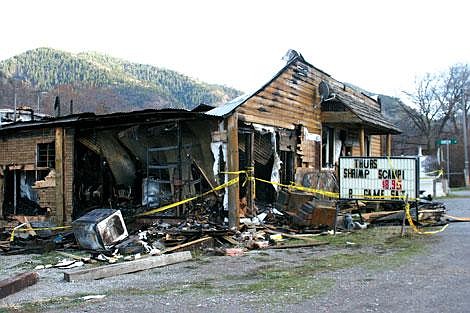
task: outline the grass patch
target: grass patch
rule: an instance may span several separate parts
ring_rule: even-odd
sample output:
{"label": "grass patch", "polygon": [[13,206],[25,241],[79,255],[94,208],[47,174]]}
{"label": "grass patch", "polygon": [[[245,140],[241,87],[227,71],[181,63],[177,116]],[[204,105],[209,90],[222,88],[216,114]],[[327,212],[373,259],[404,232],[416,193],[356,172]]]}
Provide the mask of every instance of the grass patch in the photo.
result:
{"label": "grass patch", "polygon": [[273,261],[273,258],[270,257],[257,255],[258,256],[253,256],[252,259],[257,262],[269,262]]}
{"label": "grass patch", "polygon": [[[367,270],[383,270],[403,265],[412,257],[425,251],[428,243],[432,241],[434,237],[422,236],[412,234],[402,237],[400,235],[400,227],[383,227],[372,229],[364,230],[347,234],[339,234],[335,236],[324,236],[316,239],[327,241],[334,247],[348,248],[347,250],[341,249],[339,253],[325,257],[310,257],[303,260],[301,265],[289,267],[280,267],[273,264],[266,264],[259,266],[253,270],[241,275],[226,275],[223,280],[233,280],[234,284],[230,287],[226,287],[227,291],[269,296],[271,300],[277,303],[284,302],[296,303],[320,295],[335,285],[336,278],[325,278],[323,274],[359,266]],[[353,242],[355,245],[348,245],[347,242]]]}
{"label": "grass patch", "polygon": [[35,255],[33,256],[32,260],[35,265],[41,264],[43,265],[50,264],[54,265],[58,263],[61,260],[67,258],[59,254],[54,251],[51,252],[48,252],[43,254]]}
{"label": "grass patch", "polygon": [[81,305],[85,301],[75,296],[73,297],[57,297],[45,300],[24,303],[20,305],[16,305],[4,308],[0,308],[0,312],[17,313],[30,313],[41,312],[45,310],[51,309],[53,307],[57,309],[69,308],[74,307]]}

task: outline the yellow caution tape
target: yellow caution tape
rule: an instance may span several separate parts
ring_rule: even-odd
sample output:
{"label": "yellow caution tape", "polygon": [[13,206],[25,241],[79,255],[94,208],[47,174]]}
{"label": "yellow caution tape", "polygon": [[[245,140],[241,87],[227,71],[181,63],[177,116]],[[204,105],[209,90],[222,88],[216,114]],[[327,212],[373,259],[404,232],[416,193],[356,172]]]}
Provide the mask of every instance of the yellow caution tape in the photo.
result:
{"label": "yellow caution tape", "polygon": [[219,172],[222,174],[237,175],[242,174],[246,174],[249,172],[246,170],[242,170],[238,171],[234,171],[230,172],[230,171],[225,172],[225,171],[223,172]]}
{"label": "yellow caution tape", "polygon": [[439,233],[445,230],[449,225],[448,223],[439,230],[433,231],[420,231],[414,223],[410,213],[410,204],[408,203],[405,204],[405,211],[406,217],[408,221],[410,226],[412,227],[413,231],[419,234],[431,235],[434,234]]}
{"label": "yellow caution tape", "polygon": [[423,174],[427,175],[435,173],[438,173],[438,175],[429,177],[420,177],[420,180],[434,180],[439,178],[443,176],[444,175],[444,171],[442,170],[436,170],[438,171],[427,172],[429,173],[425,173]]}
{"label": "yellow caution tape", "polygon": [[237,175],[237,177],[229,181],[210,190],[200,195],[195,196],[170,204],[136,215],[137,216],[146,216],[165,211],[183,204],[190,202],[194,200],[205,196],[215,191],[217,191],[223,189],[232,185],[239,182],[239,178]]}
{"label": "yellow caution tape", "polygon": [[433,173],[438,173],[438,175],[436,175],[436,178],[442,176],[444,174],[444,170],[442,169],[438,169],[440,170],[437,170],[429,172],[423,173],[426,175],[435,174]]}
{"label": "yellow caution tape", "polygon": [[333,192],[327,191],[296,185],[295,183],[291,183],[290,185],[280,183],[266,180],[258,178],[255,177],[254,179],[261,182],[287,188],[299,190],[304,191],[311,193],[319,194],[334,198],[338,198],[340,194]]}
{"label": "yellow caution tape", "polygon": [[14,241],[14,238],[15,232],[22,232],[33,231],[52,230],[56,230],[69,229],[73,226],[60,226],[56,227],[52,227],[36,228],[21,228],[13,229],[10,236],[10,241]]}

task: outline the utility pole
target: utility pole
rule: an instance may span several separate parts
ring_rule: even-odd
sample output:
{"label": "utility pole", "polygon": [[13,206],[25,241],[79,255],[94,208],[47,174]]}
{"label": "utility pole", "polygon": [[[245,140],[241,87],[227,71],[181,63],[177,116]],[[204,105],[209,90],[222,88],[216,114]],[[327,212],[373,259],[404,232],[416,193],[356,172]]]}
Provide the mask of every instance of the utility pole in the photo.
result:
{"label": "utility pole", "polygon": [[469,170],[468,149],[467,128],[467,116],[464,93],[462,89],[462,97],[461,102],[462,100],[463,121],[463,130],[464,150],[464,171],[465,187],[468,187],[469,183]]}
{"label": "utility pole", "polygon": [[449,152],[449,148],[450,140],[447,140],[446,143],[446,158],[447,182],[448,187],[450,190],[450,163]]}

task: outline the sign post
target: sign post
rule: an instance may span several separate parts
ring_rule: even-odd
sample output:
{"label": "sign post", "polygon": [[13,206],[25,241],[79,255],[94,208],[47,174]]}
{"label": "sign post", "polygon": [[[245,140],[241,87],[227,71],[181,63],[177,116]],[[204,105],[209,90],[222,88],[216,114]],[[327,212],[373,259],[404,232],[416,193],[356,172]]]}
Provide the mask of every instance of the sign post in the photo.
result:
{"label": "sign post", "polygon": [[446,164],[447,180],[447,184],[450,189],[450,164],[449,149],[449,145],[452,144],[457,144],[457,140],[454,138],[452,139],[444,139],[436,140],[436,145],[446,145]]}

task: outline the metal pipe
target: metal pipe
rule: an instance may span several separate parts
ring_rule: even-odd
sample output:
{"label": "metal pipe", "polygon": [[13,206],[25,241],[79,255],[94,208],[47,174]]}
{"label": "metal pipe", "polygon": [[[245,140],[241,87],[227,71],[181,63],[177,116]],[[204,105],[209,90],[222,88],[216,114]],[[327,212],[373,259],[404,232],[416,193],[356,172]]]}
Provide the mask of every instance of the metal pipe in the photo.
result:
{"label": "metal pipe", "polygon": [[447,176],[447,182],[448,188],[450,191],[450,166],[449,153],[449,149],[450,139],[446,140],[446,158]]}
{"label": "metal pipe", "polygon": [[464,96],[462,94],[462,99],[463,121],[463,130],[464,150],[464,171],[465,187],[468,187],[469,183],[469,167],[468,152],[468,148],[467,127],[467,115]]}

